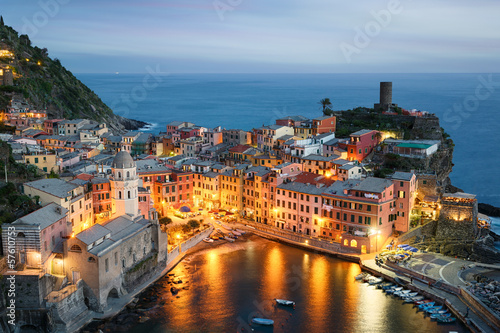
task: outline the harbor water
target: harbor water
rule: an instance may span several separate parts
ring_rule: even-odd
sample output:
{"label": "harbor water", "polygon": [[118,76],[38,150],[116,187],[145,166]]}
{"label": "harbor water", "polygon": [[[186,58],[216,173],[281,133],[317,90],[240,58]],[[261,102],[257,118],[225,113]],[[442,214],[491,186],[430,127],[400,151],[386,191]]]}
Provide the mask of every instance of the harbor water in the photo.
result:
{"label": "harbor water", "polygon": [[[135,333],[144,332],[152,333],[167,332],[236,332],[301,332],[467,332],[467,328],[460,323],[448,324],[439,324],[417,311],[413,304],[404,304],[401,299],[388,295],[375,287],[355,280],[355,276],[360,273],[359,265],[324,255],[292,247],[255,236],[243,236],[234,243],[214,244],[203,243],[197,251],[189,255],[155,286],[155,302],[141,306],[148,307],[146,314],[150,319],[144,323],[138,324],[127,331]],[[252,317],[262,317],[274,320],[274,326],[268,327],[250,324]],[[295,308],[276,305],[275,298],[292,300],[296,302]],[[180,290],[176,295],[171,292],[172,285]]]}

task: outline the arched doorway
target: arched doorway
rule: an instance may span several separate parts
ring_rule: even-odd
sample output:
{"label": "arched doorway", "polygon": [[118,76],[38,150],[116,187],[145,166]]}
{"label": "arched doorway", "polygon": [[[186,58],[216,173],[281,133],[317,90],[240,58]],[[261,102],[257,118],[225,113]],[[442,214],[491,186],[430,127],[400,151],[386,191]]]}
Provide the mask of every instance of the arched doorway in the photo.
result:
{"label": "arched doorway", "polygon": [[112,288],[108,294],[108,295],[107,299],[109,300],[111,298],[119,298],[119,294],[116,288]]}
{"label": "arched doorway", "polygon": [[367,245],[362,245],[361,248],[361,252],[362,254],[366,254],[367,253],[366,246]]}

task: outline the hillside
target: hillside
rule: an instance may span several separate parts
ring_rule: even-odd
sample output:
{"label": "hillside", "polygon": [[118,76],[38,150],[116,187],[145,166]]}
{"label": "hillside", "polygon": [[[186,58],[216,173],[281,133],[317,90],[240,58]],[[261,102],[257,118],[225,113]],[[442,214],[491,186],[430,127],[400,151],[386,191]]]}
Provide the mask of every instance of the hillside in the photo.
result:
{"label": "hillside", "polygon": [[[59,60],[50,58],[47,49],[33,46],[27,35],[20,35],[11,27],[4,25],[0,25],[0,52],[4,50],[4,55],[0,54],[0,67],[11,69],[14,75],[13,86],[7,85],[0,86],[0,110],[5,109],[13,97],[24,97],[34,109],[46,109],[50,118],[62,118],[73,119],[80,118],[104,121],[114,130],[119,133],[132,129],[137,129],[147,124],[143,122],[132,120],[116,115],[97,95],[80,81],[69,71],[63,66]],[[11,52],[5,55],[5,51]]]}
{"label": "hillside", "polygon": [[[415,170],[422,172],[432,172],[436,174],[440,185],[443,192],[455,192],[461,190],[452,186],[449,176],[452,170],[453,164],[453,159],[454,143],[447,133],[440,127],[439,118],[434,116],[424,117],[417,117],[401,115],[386,115],[369,108],[360,107],[352,110],[342,111],[334,111],[330,114],[337,116],[337,128],[336,133],[337,137],[348,137],[350,133],[366,128],[375,129],[385,132],[391,133],[394,137],[410,140],[437,140],[441,141],[441,146],[437,153],[427,160],[421,160],[402,157],[400,155],[375,153],[372,158],[373,162],[382,166],[392,173],[395,170],[402,170],[406,171]],[[384,176],[382,173],[377,176]]]}

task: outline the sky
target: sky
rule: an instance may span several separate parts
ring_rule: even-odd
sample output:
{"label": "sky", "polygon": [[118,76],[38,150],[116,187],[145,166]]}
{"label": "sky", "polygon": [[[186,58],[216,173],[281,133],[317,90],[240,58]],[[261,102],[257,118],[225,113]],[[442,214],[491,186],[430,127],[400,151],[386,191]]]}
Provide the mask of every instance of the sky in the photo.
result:
{"label": "sky", "polygon": [[0,12],[6,24],[23,33],[28,34],[34,45],[48,48],[51,57],[60,59],[64,66],[75,73],[143,73],[146,68],[157,68],[164,73],[439,73],[496,73],[500,71],[500,1],[496,0],[432,0],[365,0],[349,1],[327,0],[175,0],[154,1],[107,0],[1,0]]}

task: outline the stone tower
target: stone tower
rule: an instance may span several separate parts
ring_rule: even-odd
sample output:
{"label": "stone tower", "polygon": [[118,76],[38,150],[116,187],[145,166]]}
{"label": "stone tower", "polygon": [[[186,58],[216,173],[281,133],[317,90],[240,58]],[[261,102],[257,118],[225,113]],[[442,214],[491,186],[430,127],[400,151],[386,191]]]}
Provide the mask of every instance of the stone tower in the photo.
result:
{"label": "stone tower", "polygon": [[397,107],[397,104],[393,104],[392,101],[392,82],[380,82],[380,102],[376,104],[374,104],[374,108],[377,110],[381,108],[385,111],[390,111],[391,109],[392,108]]}
{"label": "stone tower", "polygon": [[112,218],[126,214],[135,217],[138,215],[138,191],[139,179],[136,173],[136,165],[129,153],[125,151],[119,151],[116,155],[112,163],[112,175],[110,179],[111,186],[112,206]]}

